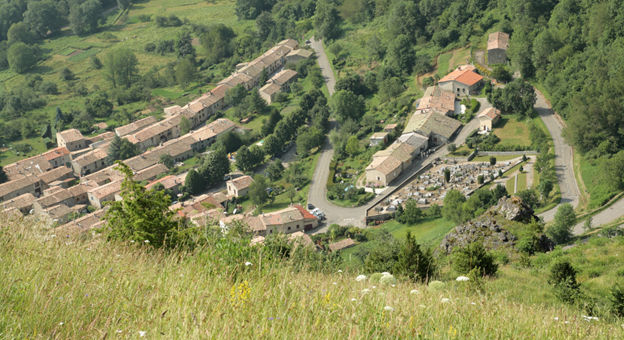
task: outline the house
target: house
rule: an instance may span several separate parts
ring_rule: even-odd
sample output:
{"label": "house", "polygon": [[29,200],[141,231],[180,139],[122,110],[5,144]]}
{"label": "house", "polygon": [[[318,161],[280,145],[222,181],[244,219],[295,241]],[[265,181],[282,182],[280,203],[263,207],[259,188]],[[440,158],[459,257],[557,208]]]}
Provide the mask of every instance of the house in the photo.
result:
{"label": "house", "polygon": [[328,247],[331,252],[336,252],[353,246],[356,245],[355,241],[351,238],[347,238],[330,244],[329,243]]}
{"label": "house", "polygon": [[119,193],[121,189],[122,180],[117,180],[89,190],[87,194],[90,204],[99,209],[100,209],[104,206],[104,202],[109,201],[115,200],[115,195]]}
{"label": "house", "polygon": [[385,125],[383,130],[386,132],[391,133],[392,133],[397,130],[398,124],[394,123],[392,124],[387,124],[386,127]]}
{"label": "house", "polygon": [[9,179],[9,181],[27,175],[32,175],[37,176],[55,168],[66,165],[70,162],[71,158],[69,150],[64,147],[59,147],[44,153],[6,165],[3,169]]}
{"label": "house", "polygon": [[69,207],[77,205],[85,204],[89,202],[87,193],[88,187],[84,185],[78,185],[65,189],[56,190],[52,192],[48,193],[34,201],[33,206],[34,212],[40,214],[46,209],[59,204],[63,204]]}
{"label": "house", "polygon": [[69,221],[75,215],[86,210],[86,205],[82,205],[70,207],[64,204],[59,204],[45,209],[40,212],[37,212],[38,215],[46,216],[56,223],[63,224]]}
{"label": "house", "polygon": [[438,86],[443,90],[453,92],[457,96],[466,96],[472,94],[477,94],[482,83],[483,77],[475,72],[474,73],[475,68],[471,65],[465,65],[459,67],[438,81]]}
{"label": "house", "polygon": [[63,166],[51,170],[44,173],[38,176],[39,179],[44,187],[50,187],[53,183],[61,181],[68,179],[74,179],[72,169],[67,167]]}
{"label": "house", "polygon": [[24,215],[29,214],[33,207],[33,203],[36,198],[30,193],[26,193],[11,199],[5,201],[0,203],[0,207],[4,210],[11,209],[16,209],[20,211]]}
{"label": "house", "polygon": [[281,92],[281,87],[278,85],[274,83],[268,83],[262,87],[258,90],[260,97],[264,99],[268,105],[273,103],[275,99],[277,94]]}
{"label": "house", "polygon": [[423,153],[425,151],[429,148],[429,138],[418,133],[414,132],[411,132],[403,134],[396,140],[401,143],[407,144],[415,148],[417,154]]}
{"label": "house", "polygon": [[508,48],[509,44],[509,34],[502,32],[493,32],[488,37],[487,49],[488,61],[488,65],[499,64],[503,64],[507,62],[507,57],[506,52]]}
{"label": "house", "polygon": [[110,162],[108,158],[108,154],[106,150],[100,148],[90,151],[85,154],[78,157],[71,162],[74,173],[76,176],[81,177],[96,172],[109,166]]}
{"label": "house", "polygon": [[135,173],[133,179],[136,181],[151,181],[160,175],[165,173],[169,171],[169,170],[165,165],[161,163],[156,164]]}
{"label": "house", "polygon": [[393,180],[400,175],[401,172],[409,167],[418,151],[414,146],[396,141],[387,148],[387,149],[376,152],[373,156],[373,161],[366,167],[366,181],[367,185],[376,186],[386,186]]}
{"label": "house", "polygon": [[152,158],[157,158],[159,162],[162,155],[169,155],[173,158],[175,162],[180,162],[185,160],[193,156],[193,152],[192,145],[196,142],[194,138],[189,134],[185,135],[185,136],[166,142],[162,145],[149,151],[148,154],[153,154]]}
{"label": "house", "polygon": [[68,166],[71,160],[70,151],[65,147],[58,147],[53,149],[42,154],[42,155],[50,164],[52,168],[56,168],[62,166]]}
{"label": "house", "polygon": [[437,86],[431,86],[426,89],[423,97],[420,100],[418,105],[417,110],[431,109],[436,112],[442,114],[447,115],[451,115],[455,113],[455,109],[456,97],[453,92],[444,90]]}
{"label": "house", "polygon": [[318,218],[299,205],[294,205],[281,210],[256,216],[249,216],[245,218],[245,220],[252,231],[257,235],[264,236],[276,233],[281,233],[288,234],[300,231],[306,231],[315,228],[319,223]]}
{"label": "house", "polygon": [[57,133],[56,135],[58,147],[65,147],[71,152],[86,148],[88,143],[79,130],[75,129],[69,129]]}
{"label": "house", "polygon": [[495,125],[497,124],[501,117],[500,111],[492,107],[486,109],[481,113],[478,116],[480,126],[479,127],[479,131],[482,133],[486,133],[492,130]]}
{"label": "house", "polygon": [[81,217],[65,224],[55,228],[55,234],[62,237],[67,237],[74,236],[83,232],[97,228],[104,225],[104,216],[106,212],[106,209],[101,209],[94,212]]}
{"label": "house", "polygon": [[178,194],[180,189],[184,184],[186,176],[186,173],[178,175],[169,175],[162,178],[154,181],[146,185],[146,189],[150,190],[157,184],[161,184],[165,190],[171,190],[174,194]]}
{"label": "house", "polygon": [[37,197],[40,196],[43,190],[43,187],[39,179],[35,176],[30,175],[26,175],[10,181],[0,184],[0,202],[2,202],[15,198],[24,194],[29,193]]}
{"label": "house", "polygon": [[305,49],[295,49],[286,55],[286,63],[291,63],[295,64],[300,62],[300,61],[308,59],[314,54],[311,50]]}
{"label": "house", "polygon": [[235,197],[241,197],[246,196],[248,192],[251,185],[254,182],[252,177],[246,175],[230,180],[226,182],[227,190],[229,195]]}
{"label": "house", "polygon": [[219,136],[233,130],[237,127],[233,122],[228,119],[224,118],[220,118],[195,131],[193,131],[189,134],[194,138],[195,142],[191,145],[192,149],[197,151],[202,150],[214,143]]}
{"label": "house", "polygon": [[378,145],[387,143],[389,134],[388,132],[374,132],[369,139],[370,141],[369,145],[372,146],[376,146]]}
{"label": "house", "polygon": [[441,114],[435,112],[431,110],[417,110],[410,118],[404,130],[404,133],[415,132],[430,138],[430,144],[441,144],[448,143],[459,129],[461,125],[459,121]]}
{"label": "house", "polygon": [[[132,134],[141,130],[157,122],[157,119],[153,116],[150,116],[143,118],[133,122],[119,127],[115,129],[115,134],[120,137],[123,137],[127,135]],[[165,111],[166,114],[166,108]]]}
{"label": "house", "polygon": [[180,123],[182,116],[176,115],[155,123],[133,134],[127,136],[127,139],[132,143],[136,145],[140,150],[144,151],[150,147],[156,146],[169,140],[180,137]]}

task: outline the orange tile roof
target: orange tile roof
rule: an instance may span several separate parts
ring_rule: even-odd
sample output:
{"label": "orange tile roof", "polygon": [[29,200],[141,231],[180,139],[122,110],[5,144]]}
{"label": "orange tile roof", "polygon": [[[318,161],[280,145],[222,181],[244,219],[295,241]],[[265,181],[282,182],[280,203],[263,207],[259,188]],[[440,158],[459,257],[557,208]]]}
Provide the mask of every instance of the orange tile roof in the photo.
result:
{"label": "orange tile roof", "polygon": [[439,83],[450,81],[456,81],[466,85],[471,86],[475,84],[483,79],[483,77],[469,69],[460,69],[458,68],[439,80]]}

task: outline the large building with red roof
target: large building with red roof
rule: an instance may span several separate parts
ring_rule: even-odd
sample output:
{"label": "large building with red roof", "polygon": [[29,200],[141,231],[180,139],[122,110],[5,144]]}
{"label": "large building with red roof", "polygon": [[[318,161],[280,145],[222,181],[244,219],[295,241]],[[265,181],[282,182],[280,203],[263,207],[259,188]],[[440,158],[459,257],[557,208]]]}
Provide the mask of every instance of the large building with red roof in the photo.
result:
{"label": "large building with red roof", "polygon": [[453,92],[456,96],[465,96],[478,93],[482,83],[483,77],[474,71],[475,70],[474,66],[468,65],[459,67],[439,80],[438,84],[441,89],[444,90]]}

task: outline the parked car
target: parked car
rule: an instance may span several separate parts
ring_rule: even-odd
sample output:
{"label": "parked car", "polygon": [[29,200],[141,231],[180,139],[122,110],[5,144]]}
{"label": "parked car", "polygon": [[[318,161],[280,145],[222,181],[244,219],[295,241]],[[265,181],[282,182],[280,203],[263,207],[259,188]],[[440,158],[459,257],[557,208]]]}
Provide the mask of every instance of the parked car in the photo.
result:
{"label": "parked car", "polygon": [[313,204],[309,203],[307,205],[307,209],[311,211],[315,209],[315,206]]}

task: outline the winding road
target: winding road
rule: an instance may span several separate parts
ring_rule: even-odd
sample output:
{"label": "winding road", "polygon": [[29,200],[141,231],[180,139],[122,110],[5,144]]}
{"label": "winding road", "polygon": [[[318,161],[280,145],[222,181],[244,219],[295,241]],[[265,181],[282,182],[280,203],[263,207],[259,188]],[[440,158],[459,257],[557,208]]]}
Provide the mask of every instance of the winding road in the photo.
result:
{"label": "winding road", "polygon": [[[329,166],[334,154],[333,146],[328,140],[324,146],[319,157],[309,191],[308,202],[325,212],[327,218],[325,227],[321,228],[315,232],[322,232],[332,223],[365,227],[366,210],[376,204],[387,193],[395,189],[397,185],[401,183],[412,174],[435,159],[448,153],[447,148],[443,147],[424,159],[415,161],[409,170],[405,171],[381,194],[364,206],[352,208],[340,207],[327,200],[326,185],[329,174]],[[561,200],[557,206],[538,215],[547,222],[552,221],[557,210],[561,204],[568,203],[575,207],[579,204],[580,193],[574,172],[573,155],[573,149],[563,138],[563,124],[552,109],[550,104],[541,92],[536,89],[537,99],[535,108],[551,135],[553,140],[555,157],[555,169],[559,184],[561,195]],[[333,95],[336,80],[321,40],[311,39],[311,46],[317,55],[317,60],[328,89],[329,95]],[[613,222],[624,214],[624,197],[611,206],[593,216],[593,225],[596,226]],[[478,128],[478,119],[473,119],[464,126],[453,142],[457,145],[463,144],[467,136],[474,130]],[[578,235],[584,233],[582,221],[575,226],[574,233]],[[492,105],[483,98],[477,98],[481,103],[481,110],[487,108]]]}

